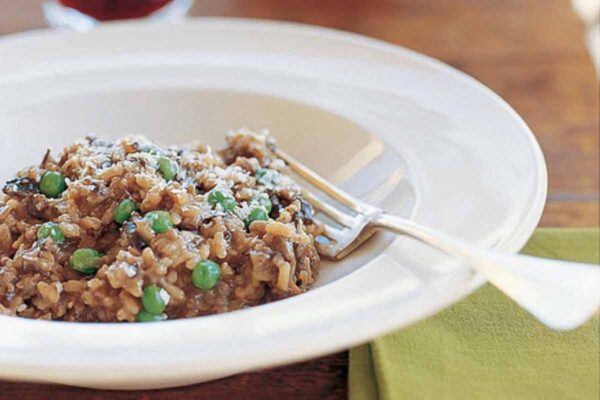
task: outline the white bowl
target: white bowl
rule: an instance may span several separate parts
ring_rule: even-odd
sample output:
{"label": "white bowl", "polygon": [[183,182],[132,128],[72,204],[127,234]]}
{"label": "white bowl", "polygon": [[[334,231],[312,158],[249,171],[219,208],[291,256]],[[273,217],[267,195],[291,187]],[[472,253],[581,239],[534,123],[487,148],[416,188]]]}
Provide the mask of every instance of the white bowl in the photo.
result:
{"label": "white bowl", "polygon": [[[201,141],[219,145],[226,130],[243,126],[269,129],[285,149],[348,191],[390,211],[489,246],[516,253],[526,241],[540,219],[546,192],[546,170],[540,149],[525,123],[504,101],[476,81],[439,62],[407,50],[357,35],[300,25],[227,19],[198,19],[176,25],[132,23],[111,25],[85,34],[42,31],[0,39],[0,178],[9,179],[18,168],[39,162],[47,146],[56,149],[88,133],[117,137],[129,133],[143,133],[164,144]],[[0,316],[0,378],[116,389],[158,388],[189,384],[318,356],[354,346],[428,316],[469,294],[484,282],[467,267],[409,239],[380,234],[346,261],[324,265],[316,288],[308,293],[278,302],[228,314],[151,324],[92,324],[49,322]]]}

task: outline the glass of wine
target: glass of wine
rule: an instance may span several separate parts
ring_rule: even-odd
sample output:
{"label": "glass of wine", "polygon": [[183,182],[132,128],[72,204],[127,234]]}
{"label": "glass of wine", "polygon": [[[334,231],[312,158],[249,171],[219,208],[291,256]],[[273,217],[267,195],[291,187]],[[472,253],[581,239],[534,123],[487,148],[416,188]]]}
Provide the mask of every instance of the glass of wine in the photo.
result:
{"label": "glass of wine", "polygon": [[186,15],[195,0],[47,0],[43,5],[44,16],[49,25],[54,27],[69,28],[81,31],[90,29],[102,22],[107,21],[139,18],[162,19],[175,19]]}

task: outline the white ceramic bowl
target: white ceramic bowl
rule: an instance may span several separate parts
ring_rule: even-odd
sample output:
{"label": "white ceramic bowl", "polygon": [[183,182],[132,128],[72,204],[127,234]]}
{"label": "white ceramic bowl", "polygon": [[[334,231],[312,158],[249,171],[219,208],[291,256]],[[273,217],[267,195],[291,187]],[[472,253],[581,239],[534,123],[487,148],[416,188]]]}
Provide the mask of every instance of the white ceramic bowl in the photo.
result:
{"label": "white ceramic bowl", "polygon": [[[285,149],[351,193],[396,213],[483,244],[514,252],[524,244],[539,220],[546,195],[546,171],[541,151],[527,126],[507,104],[479,83],[452,68],[414,52],[360,36],[301,25],[224,19],[198,19],[176,25],[116,24],[83,34],[42,31],[0,39],[0,178],[9,179],[19,167],[39,162],[47,146],[56,149],[88,133],[117,137],[129,133],[143,133],[162,143],[201,141],[219,145],[226,130],[243,126],[269,129]],[[349,259],[335,264],[325,264],[316,288],[305,295],[229,314],[152,324],[89,324],[50,322],[0,317],[0,378],[58,383],[101,388],[159,388],[200,382],[256,368],[262,368],[313,357],[357,345],[432,314],[469,294],[484,282],[463,265],[409,239],[380,234]]]}

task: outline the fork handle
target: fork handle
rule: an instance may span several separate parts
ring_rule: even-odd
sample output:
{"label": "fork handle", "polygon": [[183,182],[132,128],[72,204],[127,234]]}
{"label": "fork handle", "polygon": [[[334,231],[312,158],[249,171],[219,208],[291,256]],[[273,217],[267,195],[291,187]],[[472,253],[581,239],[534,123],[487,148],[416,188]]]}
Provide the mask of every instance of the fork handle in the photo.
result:
{"label": "fork handle", "polygon": [[559,330],[572,329],[581,325],[595,313],[600,305],[600,267],[595,265],[538,258],[529,256],[504,253],[480,247],[451,235],[418,224],[414,222],[383,213],[373,223],[373,227],[407,235],[449,254],[461,257],[470,263],[471,267],[482,274],[490,282],[547,326]]}

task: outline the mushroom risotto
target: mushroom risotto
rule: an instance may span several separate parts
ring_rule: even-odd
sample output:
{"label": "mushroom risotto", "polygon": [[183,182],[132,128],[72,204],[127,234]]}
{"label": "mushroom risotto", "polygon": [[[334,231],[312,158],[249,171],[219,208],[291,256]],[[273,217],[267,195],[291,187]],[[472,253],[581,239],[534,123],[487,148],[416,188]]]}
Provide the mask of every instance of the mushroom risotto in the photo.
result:
{"label": "mushroom risotto", "polygon": [[192,317],[235,310],[302,293],[314,282],[320,265],[314,239],[323,230],[312,218],[312,208],[301,196],[298,188],[286,173],[286,165],[269,151],[274,142],[267,134],[241,130],[227,135],[227,148],[215,153],[209,146],[161,147],[138,135],[113,141],[90,137],[66,147],[56,160],[48,150],[40,165],[21,170],[3,188],[4,195],[0,202],[0,314],[32,318],[71,321],[153,321]]}

